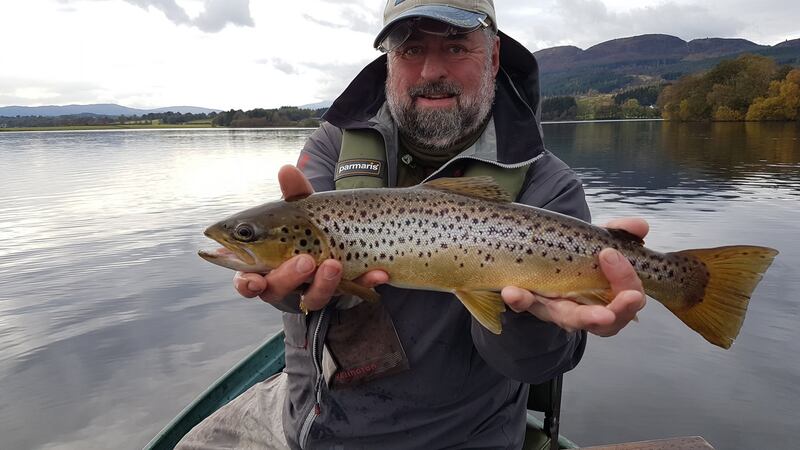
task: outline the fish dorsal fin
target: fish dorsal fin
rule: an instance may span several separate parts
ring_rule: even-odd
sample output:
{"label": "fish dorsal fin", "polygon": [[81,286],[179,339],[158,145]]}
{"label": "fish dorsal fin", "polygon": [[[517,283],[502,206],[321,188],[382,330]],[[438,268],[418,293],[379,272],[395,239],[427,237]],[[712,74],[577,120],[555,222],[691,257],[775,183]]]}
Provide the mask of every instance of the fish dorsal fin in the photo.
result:
{"label": "fish dorsal fin", "polygon": [[627,231],[622,229],[614,228],[606,228],[609,233],[615,238],[619,239],[625,242],[631,242],[640,245],[644,245],[644,242],[642,238]]}
{"label": "fish dorsal fin", "polygon": [[486,176],[479,176],[477,177],[445,178],[440,178],[423,183],[421,187],[440,190],[462,195],[491,201],[504,202],[512,202],[512,198],[492,177]]}

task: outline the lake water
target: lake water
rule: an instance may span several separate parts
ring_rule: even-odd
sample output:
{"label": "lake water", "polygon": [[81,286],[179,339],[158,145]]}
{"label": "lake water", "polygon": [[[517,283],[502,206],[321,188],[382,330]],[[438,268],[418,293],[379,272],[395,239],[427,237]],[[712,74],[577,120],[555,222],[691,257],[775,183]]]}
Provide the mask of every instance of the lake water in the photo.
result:
{"label": "lake water", "polygon": [[[0,448],[139,448],[200,392],[281,326],[279,314],[262,302],[239,298],[231,287],[231,272],[201,261],[195,250],[210,245],[201,230],[215,220],[249,206],[279,198],[276,168],[294,161],[309,130],[150,130],[146,131],[0,133]],[[634,323],[615,338],[592,338],[580,367],[565,376],[561,432],[582,445],[702,434],[719,449],[794,448],[800,437],[800,360],[797,349],[800,336],[800,127],[796,124],[677,124],[658,122],[607,122],[545,125],[546,145],[576,169],[584,181],[595,224],[620,216],[642,216],[652,223],[648,246],[664,251],[741,243],[771,246],[782,251],[753,297],[743,330],[731,351],[712,347],[653,300]]]}

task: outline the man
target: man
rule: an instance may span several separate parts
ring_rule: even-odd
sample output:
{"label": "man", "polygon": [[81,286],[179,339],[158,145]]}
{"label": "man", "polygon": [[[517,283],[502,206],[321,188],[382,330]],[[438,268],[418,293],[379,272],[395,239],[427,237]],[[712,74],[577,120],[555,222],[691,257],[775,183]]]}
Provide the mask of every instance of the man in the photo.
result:
{"label": "man", "polygon": [[[607,307],[579,305],[570,301],[546,299],[509,285],[501,291],[509,310],[503,316],[503,333],[496,336],[480,326],[451,294],[391,287],[391,276],[378,270],[366,273],[356,281],[381,293],[381,310],[364,304],[354,307],[336,294],[342,271],[339,261],[326,260],[317,267],[310,255],[298,255],[266,275],[238,273],[234,279],[235,290],[247,298],[257,297],[285,311],[286,371],[246,393],[218,416],[239,417],[248,409],[281,410],[281,417],[256,421],[256,432],[269,437],[219,437],[240,432],[244,425],[229,422],[224,431],[204,425],[185,441],[188,449],[203,440],[209,448],[239,439],[234,447],[260,440],[264,447],[287,445],[292,448],[519,448],[524,437],[527,383],[541,383],[575,367],[584,352],[587,331],[602,336],[615,335],[644,305],[643,287],[627,260],[614,250],[605,248],[598,259],[617,297]],[[342,156],[350,150],[344,137],[360,131],[378,136],[386,168],[369,174],[388,186],[406,186],[442,176],[457,176],[487,169],[498,181],[518,180],[510,184],[517,201],[590,220],[580,181],[565,164],[543,148],[539,119],[538,67],[530,51],[498,30],[492,0],[388,0],[375,46],[386,53],[361,72],[325,115],[326,123],[313,133],[301,153],[297,169],[284,166],[278,176],[285,199],[342,187],[335,172],[350,160]],[[336,374],[348,373],[341,361],[371,362],[395,349],[402,359],[356,383]],[[648,224],[635,219],[610,224],[644,237]],[[287,442],[276,443],[282,432]]]}

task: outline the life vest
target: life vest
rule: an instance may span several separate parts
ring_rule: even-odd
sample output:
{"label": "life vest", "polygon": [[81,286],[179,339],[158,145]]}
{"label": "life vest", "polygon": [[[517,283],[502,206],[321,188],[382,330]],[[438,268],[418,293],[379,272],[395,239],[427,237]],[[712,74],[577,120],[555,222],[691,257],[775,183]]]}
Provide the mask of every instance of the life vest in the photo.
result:
{"label": "life vest", "polygon": [[[364,188],[379,188],[388,186],[388,176],[385,144],[382,136],[378,131],[369,129],[358,129],[352,130],[344,129],[342,137],[342,142],[334,177],[336,190]],[[444,165],[448,166],[452,161],[459,160],[459,176],[469,177],[482,176],[490,176],[516,200],[523,187],[529,164],[518,167],[504,167],[500,164],[468,157],[461,158],[457,157]]]}

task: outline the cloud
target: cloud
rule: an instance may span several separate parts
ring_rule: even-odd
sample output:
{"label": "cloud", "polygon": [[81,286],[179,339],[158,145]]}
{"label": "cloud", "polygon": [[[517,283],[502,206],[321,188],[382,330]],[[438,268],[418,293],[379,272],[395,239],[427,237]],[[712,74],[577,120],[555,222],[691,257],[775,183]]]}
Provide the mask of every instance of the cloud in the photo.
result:
{"label": "cloud", "polygon": [[251,16],[249,8],[249,0],[206,0],[205,5],[205,9],[194,21],[194,25],[203,31],[208,32],[216,32],[221,30],[228,24],[243,26],[254,27],[255,23]]}
{"label": "cloud", "polygon": [[152,8],[163,12],[167,18],[175,24],[193,26],[207,33],[214,33],[220,31],[227,25],[254,27],[255,23],[251,16],[249,5],[249,0],[204,0],[204,10],[195,18],[191,18],[184,8],[177,4],[175,0],[123,0],[129,3],[147,10]]}
{"label": "cloud", "polygon": [[744,37],[758,43],[771,45],[785,39],[779,30],[796,30],[797,14],[776,14],[777,11],[788,11],[796,7],[794,2],[787,0],[764,0],[758,4],[742,0],[714,0],[701,2],[646,0],[635,3],[625,3],[606,0],[545,0],[533,3],[527,0],[508,0],[497,5],[499,27],[533,50],[562,45],[575,45],[584,49],[611,39],[654,33],[670,34],[686,40],[709,37]]}
{"label": "cloud", "polygon": [[288,75],[295,75],[301,72],[293,65],[287,61],[280,58],[262,58],[255,61],[257,64],[261,64],[270,65],[274,68]]}
{"label": "cloud", "polygon": [[191,24],[191,20],[186,11],[173,0],[124,0],[129,3],[147,10],[151,7],[164,13],[169,20],[177,24]]}
{"label": "cloud", "polygon": [[97,103],[99,98],[105,98],[106,91],[99,85],[85,82],[71,81],[41,80],[24,79],[16,77],[0,77],[0,105],[18,105],[23,106],[80,103]]}
{"label": "cloud", "polygon": [[344,63],[319,63],[311,62],[303,64],[304,69],[314,70],[319,72],[318,82],[315,91],[316,97],[324,100],[334,99],[339,96],[360,71],[371,61],[369,60],[360,60],[360,61]]}
{"label": "cloud", "polygon": [[303,18],[307,20],[322,26],[337,29],[346,29],[357,32],[361,32],[371,34],[377,34],[380,29],[382,21],[382,14],[380,9],[376,7],[377,2],[373,0],[368,1],[362,0],[321,0],[321,3],[326,3],[333,4],[338,10],[333,21],[328,18],[322,18],[316,17],[310,14],[303,14]]}

